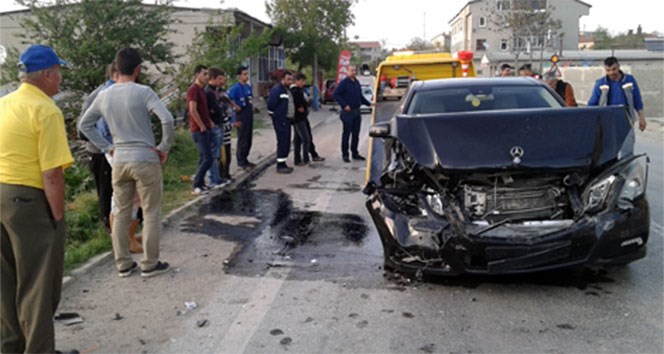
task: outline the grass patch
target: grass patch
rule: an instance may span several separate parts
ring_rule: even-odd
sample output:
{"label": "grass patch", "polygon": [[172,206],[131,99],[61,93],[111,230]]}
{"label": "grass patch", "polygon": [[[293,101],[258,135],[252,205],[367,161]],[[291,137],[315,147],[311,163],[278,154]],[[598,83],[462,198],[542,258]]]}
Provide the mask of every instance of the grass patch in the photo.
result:
{"label": "grass patch", "polygon": [[65,273],[69,273],[73,268],[84,263],[93,257],[97,255],[112,249],[111,237],[105,229],[101,227],[91,233],[91,238],[84,242],[68,242],[65,251]]}
{"label": "grass patch", "polygon": [[[74,166],[66,171],[68,203],[65,215],[67,226],[67,238],[65,260],[65,272],[69,272],[78,265],[82,264],[97,255],[112,249],[112,245],[110,235],[99,219],[98,202],[94,187],[94,183],[90,184],[92,177],[88,169],[78,161]],[[163,166],[164,192],[162,204],[162,216],[173,210],[194,198],[190,195],[191,183],[185,179],[196,172],[199,155],[189,131],[183,128],[177,128],[174,137],[174,144],[169,154],[169,161]]]}
{"label": "grass patch", "polygon": [[182,205],[187,201],[193,198],[190,193],[192,187],[192,183],[189,179],[196,172],[198,165],[199,154],[189,131],[183,128],[179,128],[175,130],[174,139],[174,145],[169,153],[169,159],[163,169],[164,189],[164,193],[162,203],[162,214],[164,215]]}

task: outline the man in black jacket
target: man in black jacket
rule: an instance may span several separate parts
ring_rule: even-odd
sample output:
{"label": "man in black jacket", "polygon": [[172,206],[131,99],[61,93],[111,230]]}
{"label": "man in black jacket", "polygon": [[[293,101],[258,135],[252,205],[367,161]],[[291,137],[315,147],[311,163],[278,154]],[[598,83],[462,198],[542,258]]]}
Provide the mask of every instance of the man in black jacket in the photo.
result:
{"label": "man in black jacket", "polygon": [[281,79],[281,83],[273,87],[270,91],[268,98],[268,109],[271,116],[277,139],[277,173],[288,174],[294,170],[286,164],[290,148],[291,132],[291,121],[294,117],[295,113],[295,107],[293,97],[289,89],[292,79],[292,72],[285,71]]}
{"label": "man in black jacket", "polygon": [[295,132],[294,149],[294,162],[296,166],[308,164],[310,161],[309,156],[310,152],[311,140],[310,130],[308,128],[308,105],[303,90],[306,80],[306,76],[300,72],[295,75],[295,84],[291,86],[291,92],[293,96],[295,108],[293,124]]}
{"label": "man in black jacket", "polygon": [[[310,138],[309,147],[309,153],[311,156],[311,161],[318,162],[324,161],[326,159],[318,154],[313,140],[313,136],[307,111],[303,119],[307,134]],[[307,99],[306,99],[304,87],[306,83],[306,76],[300,73],[295,75],[296,84],[290,86],[294,96],[295,96],[293,89],[296,85],[302,93],[302,98],[304,101],[304,106],[306,110],[309,105]],[[296,129],[296,133],[293,140],[294,148],[294,161],[295,165],[301,164],[302,158],[301,152],[303,143],[302,140],[297,132],[297,126]],[[298,115],[297,108],[296,108],[296,119]]]}
{"label": "man in black jacket", "polygon": [[341,144],[342,158],[344,162],[350,163],[349,154],[349,139],[350,141],[350,151],[354,160],[365,160],[365,158],[359,154],[358,147],[362,117],[361,119],[360,105],[364,104],[368,106],[374,105],[363,96],[360,84],[356,77],[357,71],[355,65],[348,65],[348,76],[341,80],[334,92],[334,97],[342,109],[340,115],[343,125],[342,139]]}

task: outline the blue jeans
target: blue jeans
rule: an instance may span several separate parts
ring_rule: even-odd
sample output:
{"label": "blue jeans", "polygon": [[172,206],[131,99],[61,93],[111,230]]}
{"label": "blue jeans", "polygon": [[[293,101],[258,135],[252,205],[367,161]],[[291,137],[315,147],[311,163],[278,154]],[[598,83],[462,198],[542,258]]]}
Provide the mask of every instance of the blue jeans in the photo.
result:
{"label": "blue jeans", "polygon": [[205,176],[207,172],[211,167],[213,162],[211,147],[212,134],[210,130],[206,130],[205,132],[192,132],[192,136],[200,155],[199,159],[197,172],[193,182],[193,188],[201,188],[205,186]]}
{"label": "blue jeans", "polygon": [[212,160],[212,165],[209,171],[210,180],[212,184],[217,184],[221,183],[221,178],[219,173],[220,169],[219,168],[221,153],[221,145],[223,137],[223,131],[220,127],[216,126],[211,129],[211,151],[213,162]]}

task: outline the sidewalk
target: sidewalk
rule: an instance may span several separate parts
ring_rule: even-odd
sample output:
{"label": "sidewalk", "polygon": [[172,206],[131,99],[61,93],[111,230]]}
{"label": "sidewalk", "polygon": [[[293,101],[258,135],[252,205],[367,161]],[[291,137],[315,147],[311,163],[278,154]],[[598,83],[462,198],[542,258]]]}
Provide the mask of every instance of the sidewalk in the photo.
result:
{"label": "sidewalk", "polygon": [[[248,172],[238,168],[235,156],[235,149],[237,145],[237,138],[232,138],[232,162],[230,172],[235,181],[223,188],[206,195],[200,196],[175,209],[163,217],[162,225],[167,226],[191,208],[201,204],[207,199],[223,191],[236,188],[246,181],[276,162],[276,139],[271,120],[266,113],[259,113],[254,117],[255,121],[261,121],[263,128],[254,130],[249,160],[257,165],[254,169]],[[70,275],[63,277],[63,290],[82,276],[97,267],[113,259],[113,251],[109,251],[92,258],[84,264],[71,271]],[[330,111],[330,105],[322,106],[318,112],[311,111],[309,117],[315,142],[316,128],[327,120],[338,118],[338,112]],[[293,165],[291,153],[288,164]]]}
{"label": "sidewalk", "polygon": [[646,130],[642,132],[637,130],[637,136],[643,136],[647,138],[660,141],[664,140],[664,117],[656,118],[650,117],[646,118],[647,122]]}

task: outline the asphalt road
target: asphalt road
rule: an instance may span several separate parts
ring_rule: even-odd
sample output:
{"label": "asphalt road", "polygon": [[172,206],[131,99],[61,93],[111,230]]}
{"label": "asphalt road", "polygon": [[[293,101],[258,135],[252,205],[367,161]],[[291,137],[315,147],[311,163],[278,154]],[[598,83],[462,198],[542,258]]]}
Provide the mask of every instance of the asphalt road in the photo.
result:
{"label": "asphalt road", "polygon": [[[531,352],[554,353],[563,352],[660,353],[664,347],[663,280],[663,168],[662,139],[639,137],[637,151],[646,151],[651,157],[649,186],[652,220],[648,257],[628,266],[607,271],[586,269],[513,277],[467,277],[415,283],[383,271],[381,243],[365,208],[361,192],[366,170],[364,162],[343,163],[338,153],[340,122],[334,118],[315,131],[316,144],[327,161],[296,169],[292,175],[277,175],[272,165],[246,188],[212,197],[210,202],[169,226],[164,237],[169,241],[161,253],[177,268],[170,274],[146,280],[135,277],[119,280],[112,269],[99,269],[67,289],[60,310],[78,311],[86,322],[69,327],[57,326],[58,345],[62,348],[74,347],[88,352],[235,353],[411,353]],[[186,309],[184,301],[196,301],[196,309]],[[367,153],[367,141],[362,139],[360,152]],[[367,118],[361,131],[368,132]]]}

